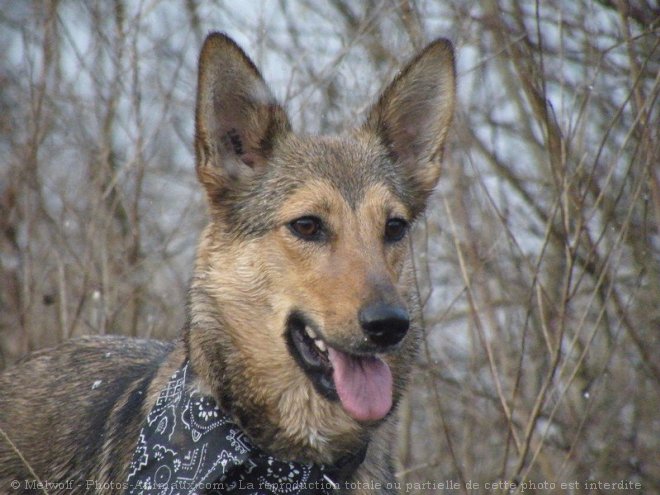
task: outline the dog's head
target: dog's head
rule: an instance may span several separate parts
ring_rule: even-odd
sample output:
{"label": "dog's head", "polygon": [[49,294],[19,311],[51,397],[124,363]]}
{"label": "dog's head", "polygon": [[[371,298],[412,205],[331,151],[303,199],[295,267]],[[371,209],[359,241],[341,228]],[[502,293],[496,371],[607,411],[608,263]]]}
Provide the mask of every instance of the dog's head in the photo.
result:
{"label": "dog's head", "polygon": [[361,127],[336,137],[299,136],[293,133],[285,112],[275,100],[254,64],[232,40],[220,33],[208,36],[200,57],[196,120],[196,170],[207,196],[211,218],[200,247],[191,299],[191,328],[188,339],[192,360],[223,402],[239,418],[252,436],[274,444],[321,447],[324,442],[350,437],[385,418],[399,399],[418,339],[417,312],[408,255],[409,228],[422,211],[440,173],[440,159],[453,112],[455,93],[453,53],[449,41],[437,40],[417,55],[385,90]]}

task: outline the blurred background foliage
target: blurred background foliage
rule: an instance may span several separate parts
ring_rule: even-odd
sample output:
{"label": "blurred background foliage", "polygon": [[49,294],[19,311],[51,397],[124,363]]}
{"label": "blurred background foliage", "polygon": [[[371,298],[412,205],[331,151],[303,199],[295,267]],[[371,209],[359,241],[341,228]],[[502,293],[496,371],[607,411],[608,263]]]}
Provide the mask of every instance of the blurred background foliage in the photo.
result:
{"label": "blurred background foliage", "polygon": [[[561,489],[560,482],[597,480],[641,482],[641,493],[660,492],[660,183],[658,5],[652,0],[523,1],[519,0],[212,1],[190,0],[0,0],[0,297],[0,368],[10,365],[26,353],[83,334],[118,334],[167,339],[176,337],[182,324],[196,238],[207,217],[193,171],[192,141],[197,52],[207,31],[222,30],[234,37],[256,61],[301,133],[333,132],[360,123],[369,104],[411,54],[435,37],[450,37],[457,49],[460,102],[441,182],[412,243],[420,293],[425,304],[426,337],[409,396],[401,408],[399,474],[403,482],[454,480],[481,486],[472,493],[508,492],[485,487],[486,481],[555,482],[555,489],[525,489],[525,493],[587,493],[582,484],[572,491]],[[429,485],[411,492],[454,492]]]}

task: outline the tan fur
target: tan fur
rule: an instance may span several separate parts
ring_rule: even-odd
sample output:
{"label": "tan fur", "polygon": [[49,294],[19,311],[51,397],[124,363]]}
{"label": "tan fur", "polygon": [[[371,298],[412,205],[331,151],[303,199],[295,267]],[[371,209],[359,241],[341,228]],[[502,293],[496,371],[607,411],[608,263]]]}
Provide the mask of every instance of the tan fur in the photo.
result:
{"label": "tan fur", "polygon": [[[11,479],[29,479],[33,474],[50,481],[77,479],[107,483],[124,481],[139,429],[165,382],[188,357],[200,384],[262,449],[284,460],[331,463],[368,444],[367,456],[353,480],[380,482],[387,494],[386,483],[394,481],[392,452],[396,407],[404,390],[420,337],[419,306],[414,292],[407,239],[390,242],[383,238],[388,219],[396,218],[412,223],[422,212],[440,173],[440,159],[454,106],[454,71],[451,44],[440,39],[421,52],[383,93],[362,127],[331,138],[294,135],[283,108],[277,104],[253,63],[231,39],[215,33],[208,38],[201,52],[196,117],[196,172],[208,198],[210,223],[201,236],[190,293],[188,321],[181,340],[171,345],[117,338],[86,338],[36,355],[0,377],[0,427],[15,444],[31,468],[0,437],[0,493],[5,491]],[[359,319],[360,310],[374,302],[405,307],[411,316],[410,330],[398,345],[382,353],[393,374],[393,411],[381,421],[361,422],[352,418],[339,403],[320,394],[292,355],[286,339],[291,314],[303,314],[327,345],[357,354],[365,352],[365,334]],[[323,219],[323,241],[304,240],[291,229],[292,221],[311,216]],[[122,490],[102,487],[97,493],[118,493]]]}

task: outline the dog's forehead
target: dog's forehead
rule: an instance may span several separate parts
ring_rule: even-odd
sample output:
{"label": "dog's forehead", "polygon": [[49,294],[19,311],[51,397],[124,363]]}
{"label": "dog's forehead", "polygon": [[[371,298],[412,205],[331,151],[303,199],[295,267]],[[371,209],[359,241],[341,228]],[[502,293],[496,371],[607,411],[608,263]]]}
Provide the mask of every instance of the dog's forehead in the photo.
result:
{"label": "dog's forehead", "polygon": [[296,186],[302,186],[310,180],[322,180],[333,186],[353,209],[364,199],[366,191],[377,185],[384,185],[395,194],[401,189],[403,181],[400,170],[394,164],[387,154],[387,150],[373,137],[348,135],[329,137],[299,138],[292,139],[283,147],[278,172],[294,182]]}

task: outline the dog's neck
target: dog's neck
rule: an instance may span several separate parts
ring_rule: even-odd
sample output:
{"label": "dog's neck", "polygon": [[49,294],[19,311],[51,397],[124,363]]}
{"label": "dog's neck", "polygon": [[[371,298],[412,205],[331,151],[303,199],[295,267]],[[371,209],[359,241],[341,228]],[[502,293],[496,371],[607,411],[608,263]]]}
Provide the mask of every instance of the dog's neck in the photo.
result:
{"label": "dog's neck", "polygon": [[[261,449],[281,459],[330,464],[339,463],[347,454],[363,451],[368,443],[372,428],[357,423],[344,414],[340,406],[318,395],[305,376],[292,370],[288,361],[282,362],[285,357],[269,350],[272,345],[258,340],[246,347],[240,337],[247,335],[264,335],[269,332],[263,327],[277,318],[262,318],[261,328],[237,328],[237,321],[230,322],[223,310],[224,304],[231,304],[214,296],[210,286],[218,287],[217,281],[209,281],[207,275],[194,276],[190,292],[189,313],[195,317],[190,319],[184,333],[186,353],[200,381],[200,387],[216,399],[221,409],[231,417]],[[260,312],[258,307],[245,318],[246,326],[257,325],[252,317]],[[282,344],[282,352],[286,351]]]}
{"label": "dog's neck", "polygon": [[264,493],[281,493],[270,488],[285,480],[293,485],[301,484],[301,493],[312,493],[303,486],[313,484],[323,488],[312,492],[328,495],[351,480],[365,459],[367,446],[356,452],[347,454],[333,464],[303,463],[280,459],[256,446],[218,405],[214,397],[199,387],[203,385],[191,368],[189,360],[185,360],[182,365],[176,369],[162,389],[140,432],[138,444],[129,467],[128,484],[130,493],[136,493],[155,480],[162,480],[162,472],[175,473],[177,479],[169,479],[170,483],[188,481],[193,486],[197,483],[220,483],[227,486],[241,485],[245,487],[258,484]]}

